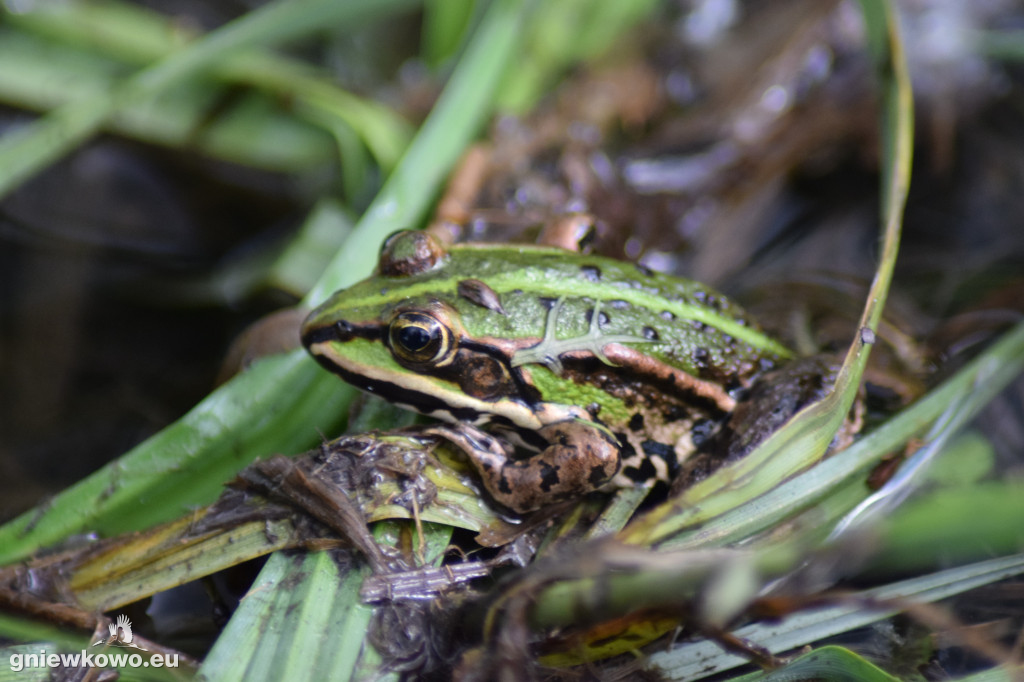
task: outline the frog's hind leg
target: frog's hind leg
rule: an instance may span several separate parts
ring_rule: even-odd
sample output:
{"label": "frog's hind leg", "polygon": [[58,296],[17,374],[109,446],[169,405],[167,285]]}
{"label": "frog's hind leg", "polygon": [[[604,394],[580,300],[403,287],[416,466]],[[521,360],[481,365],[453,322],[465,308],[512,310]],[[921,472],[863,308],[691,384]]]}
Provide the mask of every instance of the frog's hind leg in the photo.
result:
{"label": "frog's hind leg", "polygon": [[568,420],[546,426],[537,432],[550,444],[543,451],[527,458],[517,459],[511,458],[500,440],[472,426],[466,425],[432,427],[426,432],[445,438],[465,452],[479,473],[485,488],[497,502],[518,513],[529,512],[554,503],[577,498],[602,486],[618,473],[620,462],[620,445],[613,435],[594,424],[579,420]]}

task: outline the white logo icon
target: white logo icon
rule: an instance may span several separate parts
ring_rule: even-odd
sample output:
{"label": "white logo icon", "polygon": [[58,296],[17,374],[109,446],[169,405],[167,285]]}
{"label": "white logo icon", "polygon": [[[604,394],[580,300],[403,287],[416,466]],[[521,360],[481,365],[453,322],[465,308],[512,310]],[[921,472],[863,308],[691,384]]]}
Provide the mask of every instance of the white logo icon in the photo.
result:
{"label": "white logo icon", "polygon": [[100,644],[105,644],[111,646],[117,646],[135,648],[145,651],[144,648],[133,642],[133,636],[130,619],[124,614],[119,614],[116,621],[108,624],[109,636],[105,639],[102,638],[91,645],[96,646]]}

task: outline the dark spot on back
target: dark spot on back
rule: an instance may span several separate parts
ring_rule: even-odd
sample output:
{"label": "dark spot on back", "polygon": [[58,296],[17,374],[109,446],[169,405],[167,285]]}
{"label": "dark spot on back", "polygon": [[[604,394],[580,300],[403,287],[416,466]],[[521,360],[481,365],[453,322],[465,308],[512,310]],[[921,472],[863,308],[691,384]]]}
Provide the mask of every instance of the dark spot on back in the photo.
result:
{"label": "dark spot on back", "polygon": [[608,477],[604,467],[599,465],[596,465],[591,468],[590,474],[588,476],[588,481],[591,486],[598,487],[606,481]]}
{"label": "dark spot on back", "polygon": [[658,332],[653,327],[647,326],[643,326],[642,333],[645,339],[652,341],[656,341],[660,339]]}
{"label": "dark spot on back", "polygon": [[538,297],[538,300],[541,304],[546,310],[551,310],[557,301],[557,298],[545,297]]}
{"label": "dark spot on back", "polygon": [[652,480],[657,477],[657,472],[653,463],[649,459],[645,459],[636,467],[627,467],[623,469],[623,474],[631,480],[638,483]]}
{"label": "dark spot on back", "polygon": [[611,308],[618,310],[626,310],[630,309],[631,305],[628,301],[623,300],[619,299],[615,299],[608,302]]}
{"label": "dark spot on back", "polygon": [[708,349],[704,347],[697,347],[692,351],[691,356],[694,363],[698,368],[703,369],[707,368],[709,366],[710,358],[710,353]]}
{"label": "dark spot on back", "polygon": [[626,460],[635,455],[636,454],[635,450],[627,438],[626,434],[619,432],[614,434],[620,447],[620,455],[622,460]]}
{"label": "dark spot on back", "polygon": [[661,318],[667,321],[674,321],[676,317],[671,311],[665,310],[660,313]]}
{"label": "dark spot on back", "polygon": [[657,471],[653,463],[650,459],[644,459],[638,468],[644,478],[641,480],[650,480],[657,477]]}
{"label": "dark spot on back", "polygon": [[662,460],[666,466],[668,477],[673,478],[678,471],[679,465],[675,448],[671,446],[651,440],[648,440],[642,443],[642,448],[649,457],[656,457]]}
{"label": "dark spot on back", "polygon": [[671,453],[674,453],[674,449],[672,446],[650,439],[649,439],[642,442],[641,447],[647,457],[656,456],[663,459]]}
{"label": "dark spot on back", "polygon": [[652,276],[654,274],[652,270],[648,267],[642,264],[638,264],[635,266],[638,273],[643,276],[648,277]]}
{"label": "dark spot on back", "polygon": [[558,468],[559,467],[551,466],[544,462],[537,462],[542,468],[540,488],[545,492],[548,492],[559,483]]}
{"label": "dark spot on back", "polygon": [[640,483],[647,480],[637,467],[630,466],[623,468],[622,473],[627,478],[635,483]]}

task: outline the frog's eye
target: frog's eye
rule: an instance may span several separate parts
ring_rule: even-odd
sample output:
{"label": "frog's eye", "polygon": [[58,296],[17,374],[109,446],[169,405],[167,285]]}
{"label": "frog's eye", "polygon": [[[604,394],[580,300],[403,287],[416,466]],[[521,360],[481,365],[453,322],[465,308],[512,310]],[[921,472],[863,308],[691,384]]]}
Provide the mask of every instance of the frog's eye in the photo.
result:
{"label": "frog's eye", "polygon": [[437,366],[443,364],[453,356],[455,347],[451,328],[436,317],[424,312],[410,311],[400,313],[391,321],[388,331],[388,341],[394,355],[400,362],[417,365],[428,365]]}

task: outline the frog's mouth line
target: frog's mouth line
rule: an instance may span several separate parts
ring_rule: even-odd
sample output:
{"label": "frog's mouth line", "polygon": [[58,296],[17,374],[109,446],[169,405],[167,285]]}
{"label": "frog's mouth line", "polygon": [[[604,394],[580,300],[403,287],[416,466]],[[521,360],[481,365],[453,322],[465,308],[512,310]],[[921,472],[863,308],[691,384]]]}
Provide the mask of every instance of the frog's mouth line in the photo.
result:
{"label": "frog's mouth line", "polygon": [[336,334],[328,334],[326,340],[307,344],[308,349],[321,365],[347,382],[368,393],[380,396],[390,402],[407,407],[419,413],[453,422],[467,422],[480,426],[493,423],[504,423],[514,428],[535,432],[543,426],[542,419],[531,406],[517,400],[506,398],[491,402],[472,397],[457,389],[447,389],[434,378],[404,371],[399,372],[382,367],[374,367],[349,359],[331,346],[338,341]]}

